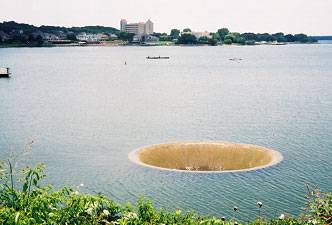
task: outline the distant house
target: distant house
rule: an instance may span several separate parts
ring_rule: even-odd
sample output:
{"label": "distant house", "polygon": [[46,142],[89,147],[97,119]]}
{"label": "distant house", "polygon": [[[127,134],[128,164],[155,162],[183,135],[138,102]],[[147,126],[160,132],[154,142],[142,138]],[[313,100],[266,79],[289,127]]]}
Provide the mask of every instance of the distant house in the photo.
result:
{"label": "distant house", "polygon": [[133,36],[133,42],[158,42],[159,40],[159,38],[151,35],[141,34],[143,35],[137,35]]}
{"label": "distant house", "polygon": [[6,33],[2,31],[0,31],[0,36],[1,40],[0,41],[3,41],[4,42],[10,39],[12,37]]}
{"label": "distant house", "polygon": [[52,41],[59,40],[58,36],[55,35],[50,33],[45,33],[41,31],[37,30],[39,31],[37,31],[31,34],[34,36],[32,37],[36,39],[39,36],[41,36],[44,41]]}
{"label": "distant house", "polygon": [[100,33],[96,35],[97,41],[107,41],[109,38],[109,36],[101,33]]}
{"label": "distant house", "polygon": [[84,32],[76,36],[77,39],[81,41],[92,42],[96,42],[98,41],[97,36],[96,34],[87,34]]}
{"label": "distant house", "polygon": [[59,39],[56,35],[49,33],[44,33],[45,36],[45,40],[48,41],[52,41],[59,40]]}
{"label": "distant house", "polygon": [[13,38],[17,37],[15,38],[19,37],[18,38],[26,39],[29,37],[25,34],[24,34],[23,30],[12,30],[12,32],[10,32],[10,34]]}
{"label": "distant house", "polygon": [[189,34],[194,35],[198,40],[201,36],[202,37],[212,38],[212,37],[208,31],[203,31],[205,32],[182,32],[182,34]]}
{"label": "distant house", "polygon": [[151,35],[149,35],[145,37],[145,42],[158,42],[159,40],[159,38]]}
{"label": "distant house", "polygon": [[53,34],[57,36],[59,40],[66,40],[67,38],[67,34],[62,31],[56,31],[52,33],[55,33]]}
{"label": "distant house", "polygon": [[40,31],[37,31],[33,33],[32,34],[35,40],[38,36],[41,36],[43,40],[46,40],[45,35],[45,33]]}
{"label": "distant house", "polygon": [[109,37],[110,39],[114,40],[118,39],[118,36],[114,34],[110,34]]}

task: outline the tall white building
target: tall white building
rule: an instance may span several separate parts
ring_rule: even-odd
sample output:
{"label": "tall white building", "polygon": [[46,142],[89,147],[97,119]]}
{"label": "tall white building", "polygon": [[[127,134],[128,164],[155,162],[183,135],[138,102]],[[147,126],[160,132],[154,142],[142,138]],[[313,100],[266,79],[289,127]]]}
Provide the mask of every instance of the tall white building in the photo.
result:
{"label": "tall white building", "polygon": [[133,33],[137,35],[141,35],[145,34],[148,35],[153,34],[153,24],[150,19],[146,22],[132,23],[128,24],[126,19],[122,19],[120,22],[120,30],[124,32],[131,33]]}

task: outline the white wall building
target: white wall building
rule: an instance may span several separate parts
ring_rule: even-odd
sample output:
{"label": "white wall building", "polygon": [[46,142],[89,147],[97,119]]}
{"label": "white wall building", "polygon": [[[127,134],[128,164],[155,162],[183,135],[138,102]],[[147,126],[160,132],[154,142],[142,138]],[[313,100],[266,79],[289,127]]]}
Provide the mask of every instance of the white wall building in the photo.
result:
{"label": "white wall building", "polygon": [[97,35],[95,34],[91,34],[81,33],[75,37],[77,38],[77,39],[81,41],[93,42],[98,41]]}
{"label": "white wall building", "polygon": [[120,30],[124,32],[131,33],[133,33],[137,35],[147,34],[148,35],[153,34],[153,24],[149,19],[147,22],[131,23],[127,23],[127,20],[123,19],[120,22]]}
{"label": "white wall building", "polygon": [[193,35],[198,39],[201,37],[205,37],[212,38],[212,37],[208,31],[203,31],[205,32],[182,32],[182,34],[189,34]]}

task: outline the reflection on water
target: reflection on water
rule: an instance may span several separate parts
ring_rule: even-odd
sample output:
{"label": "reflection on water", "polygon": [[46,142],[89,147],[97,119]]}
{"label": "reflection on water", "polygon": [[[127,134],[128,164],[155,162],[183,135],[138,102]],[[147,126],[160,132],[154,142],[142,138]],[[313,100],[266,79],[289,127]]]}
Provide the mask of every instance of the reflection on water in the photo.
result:
{"label": "reflection on water", "polygon": [[[42,162],[46,163],[47,183],[55,183],[55,188],[68,184],[77,185],[84,182],[84,193],[102,192],[120,203],[135,202],[140,194],[152,200],[157,207],[179,208],[217,216],[232,215],[234,205],[238,206],[237,218],[247,221],[247,217],[254,218],[257,214],[257,200],[264,203],[266,216],[283,213],[298,214],[304,205],[305,183],[319,185],[324,191],[331,191],[332,145],[332,45],[307,45],[222,47],[102,47],[51,48],[20,48],[0,49],[0,64],[12,68],[12,79],[0,79],[0,157],[6,157],[9,148],[19,149],[33,139],[37,139],[28,158],[31,164]],[[285,159],[278,165],[259,170],[237,173],[177,173],[143,167],[129,161],[127,155],[133,149],[160,143],[193,140],[217,140],[252,144],[278,150]],[[170,56],[170,60],[146,60],[147,55],[161,55]],[[230,58],[241,58],[241,63],[234,63]]]}

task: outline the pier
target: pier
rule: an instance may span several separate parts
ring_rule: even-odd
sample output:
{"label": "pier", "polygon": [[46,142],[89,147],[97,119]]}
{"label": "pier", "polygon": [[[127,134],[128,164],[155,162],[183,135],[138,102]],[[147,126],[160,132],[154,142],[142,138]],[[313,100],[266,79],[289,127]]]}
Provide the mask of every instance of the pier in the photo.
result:
{"label": "pier", "polygon": [[12,74],[10,72],[10,68],[6,67],[8,68],[0,68],[0,78],[9,78],[10,76],[8,75]]}
{"label": "pier", "polygon": [[154,56],[149,56],[145,58],[148,59],[168,59],[171,57],[166,57],[156,56],[158,57]]}

